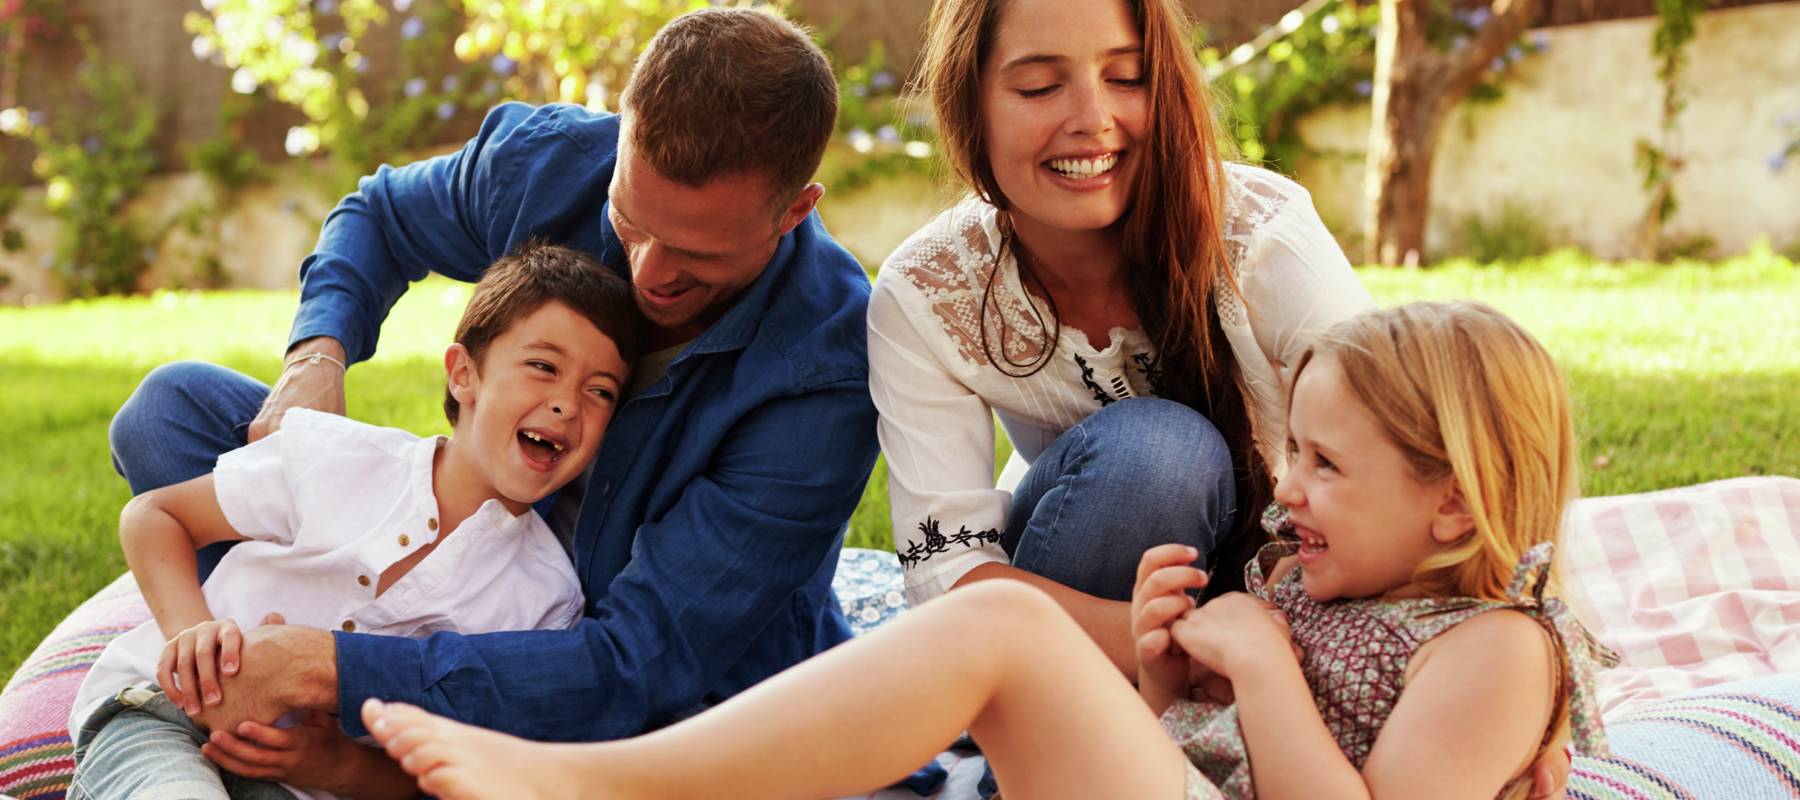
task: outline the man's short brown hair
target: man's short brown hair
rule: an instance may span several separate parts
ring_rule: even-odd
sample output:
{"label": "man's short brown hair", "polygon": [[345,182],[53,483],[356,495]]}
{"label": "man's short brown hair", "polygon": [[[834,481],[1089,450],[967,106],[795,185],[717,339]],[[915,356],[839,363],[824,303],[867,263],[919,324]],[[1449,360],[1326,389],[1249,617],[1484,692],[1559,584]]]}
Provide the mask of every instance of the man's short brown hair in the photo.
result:
{"label": "man's short brown hair", "polygon": [[[530,241],[499,259],[485,271],[457,326],[454,341],[466,347],[478,368],[492,342],[517,323],[551,301],[560,302],[590,321],[604,335],[611,339],[622,357],[628,361],[636,356],[641,342],[643,322],[635,304],[629,282],[587,254],[564,247]],[[444,410],[452,426],[458,421],[459,405],[446,386]]]}
{"label": "man's short brown hair", "polygon": [[836,124],[838,86],[827,57],[800,26],[764,9],[715,7],[698,10],[674,20],[658,32],[637,63],[623,96],[631,145],[661,176],[696,187],[723,175],[754,174],[768,176],[775,199],[784,204],[810,182]]}

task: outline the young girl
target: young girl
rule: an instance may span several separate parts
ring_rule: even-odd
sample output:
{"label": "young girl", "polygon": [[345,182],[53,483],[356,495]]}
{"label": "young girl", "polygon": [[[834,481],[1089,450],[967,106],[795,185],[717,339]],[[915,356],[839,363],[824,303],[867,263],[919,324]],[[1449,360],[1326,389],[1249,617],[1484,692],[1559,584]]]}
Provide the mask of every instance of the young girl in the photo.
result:
{"label": "young girl", "polygon": [[741,797],[842,797],[901,777],[967,728],[982,745],[1008,798],[1075,797],[1305,797],[1488,797],[1524,792],[1528,765],[1570,731],[1585,752],[1605,749],[1585,687],[1592,645],[1560,604],[1546,599],[1550,540],[1575,489],[1574,442],[1563,384],[1543,348],[1505,316],[1475,303],[1422,303],[1365,314],[1332,328],[1299,362],[1291,401],[1289,463],[1270,518],[1286,536],[1251,564],[1246,581],[1265,595],[1227,594],[1197,609],[1187,592],[1206,585],[1190,545],[1153,547],[1141,560],[1132,611],[1142,694],[1182,748],[1171,742],[1107,659],[1045,594],[1008,581],[973,587],[920,607],[880,630],[812,660],[698,717],[637,739],[594,745],[538,745],[449,722],[410,708],[369,703],[363,716],[377,737],[427,792],[453,798],[517,796],[688,797],[729,790]]}

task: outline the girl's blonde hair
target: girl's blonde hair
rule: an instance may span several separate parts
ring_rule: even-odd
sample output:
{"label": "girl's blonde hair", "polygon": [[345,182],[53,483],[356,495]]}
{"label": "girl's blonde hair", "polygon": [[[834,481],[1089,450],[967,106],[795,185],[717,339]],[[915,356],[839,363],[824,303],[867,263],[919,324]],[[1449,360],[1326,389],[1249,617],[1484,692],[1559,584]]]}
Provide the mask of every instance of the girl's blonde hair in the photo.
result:
{"label": "girl's blonde hair", "polygon": [[1470,301],[1419,302],[1361,314],[1326,330],[1300,360],[1299,370],[1318,355],[1336,359],[1347,384],[1404,454],[1419,480],[1429,482],[1452,476],[1461,492],[1476,529],[1418,566],[1414,581],[1431,594],[1503,600],[1519,559],[1532,545],[1555,538],[1566,509],[1578,492],[1576,449],[1570,406],[1563,379],[1543,346],[1515,322],[1485,304]]}

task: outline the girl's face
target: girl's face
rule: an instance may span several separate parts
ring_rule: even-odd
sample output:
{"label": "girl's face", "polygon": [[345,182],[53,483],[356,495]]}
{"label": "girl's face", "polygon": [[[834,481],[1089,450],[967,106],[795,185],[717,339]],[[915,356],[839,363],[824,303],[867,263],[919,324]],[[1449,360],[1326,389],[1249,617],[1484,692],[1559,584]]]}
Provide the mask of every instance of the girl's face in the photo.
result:
{"label": "girl's face", "polygon": [[1276,487],[1274,498],[1288,507],[1302,543],[1299,558],[1305,591],[1315,600],[1417,594],[1411,575],[1423,560],[1470,529],[1453,478],[1421,483],[1400,449],[1351,390],[1336,359],[1323,355],[1314,357],[1301,372],[1293,392],[1289,421],[1289,468]]}
{"label": "girl's face", "polygon": [[1129,10],[1122,0],[1012,0],[999,21],[993,48],[982,68],[983,117],[990,165],[1001,190],[1011,203],[1016,223],[1026,226],[1037,224],[1069,232],[1107,228],[1123,217],[1142,158],[1136,148],[1144,140],[1149,114],[1141,36]]}

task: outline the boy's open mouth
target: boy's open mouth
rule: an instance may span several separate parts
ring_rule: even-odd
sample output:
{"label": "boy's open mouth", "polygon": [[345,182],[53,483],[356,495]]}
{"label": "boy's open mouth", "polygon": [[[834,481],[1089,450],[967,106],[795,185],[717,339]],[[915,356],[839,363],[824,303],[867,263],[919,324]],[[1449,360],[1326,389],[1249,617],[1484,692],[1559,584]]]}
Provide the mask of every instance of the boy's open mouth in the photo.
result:
{"label": "boy's open mouth", "polygon": [[557,437],[534,430],[523,429],[517,432],[517,437],[527,458],[539,464],[553,464],[560,460],[566,450],[566,445]]}

